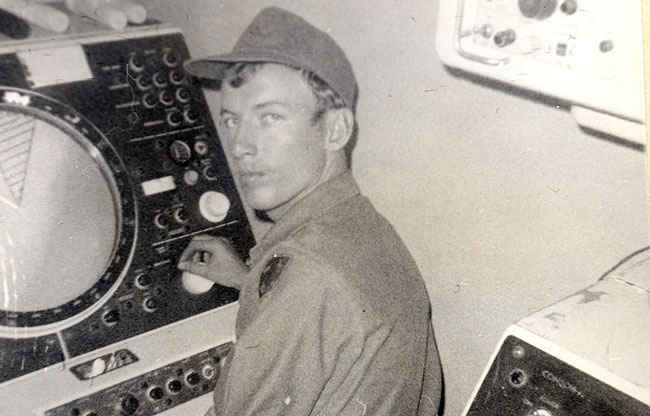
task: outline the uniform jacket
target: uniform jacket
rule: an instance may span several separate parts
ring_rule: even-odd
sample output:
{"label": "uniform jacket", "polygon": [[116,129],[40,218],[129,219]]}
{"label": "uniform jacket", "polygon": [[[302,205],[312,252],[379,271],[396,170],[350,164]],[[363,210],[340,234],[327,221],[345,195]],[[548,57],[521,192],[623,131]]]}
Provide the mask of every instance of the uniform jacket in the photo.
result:
{"label": "uniform jacket", "polygon": [[264,415],[302,416],[391,415],[437,415],[441,393],[441,371],[431,323],[429,300],[423,280],[412,257],[391,226],[361,194],[351,174],[346,173],[317,188],[298,202],[278,220],[251,253],[250,270],[242,284],[236,328],[237,341],[227,358],[214,395],[215,405],[210,414],[233,416]]}

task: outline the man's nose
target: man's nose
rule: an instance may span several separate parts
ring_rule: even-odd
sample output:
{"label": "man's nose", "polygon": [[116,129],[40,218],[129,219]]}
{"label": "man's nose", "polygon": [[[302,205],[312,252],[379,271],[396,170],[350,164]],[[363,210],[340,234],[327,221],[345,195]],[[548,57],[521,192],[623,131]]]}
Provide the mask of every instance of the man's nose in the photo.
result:
{"label": "man's nose", "polygon": [[253,156],[257,154],[257,144],[255,127],[250,125],[250,123],[242,123],[233,138],[232,151],[234,158],[241,158],[247,156]]}

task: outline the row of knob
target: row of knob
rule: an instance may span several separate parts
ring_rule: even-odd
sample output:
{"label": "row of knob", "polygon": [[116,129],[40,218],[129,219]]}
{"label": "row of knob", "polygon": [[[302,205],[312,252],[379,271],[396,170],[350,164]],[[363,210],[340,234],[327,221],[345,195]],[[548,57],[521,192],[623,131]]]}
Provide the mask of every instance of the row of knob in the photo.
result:
{"label": "row of knob", "polygon": [[167,113],[166,118],[168,125],[173,127],[177,127],[183,124],[191,125],[196,123],[200,117],[197,111],[191,108],[188,108],[183,110],[173,110]]}
{"label": "row of knob", "polygon": [[[144,298],[141,304],[143,311],[150,313],[155,312],[158,308],[159,301],[155,298],[162,295],[162,289],[158,288],[155,288],[152,295]],[[121,319],[121,315],[119,309],[107,309],[102,315],[102,322],[109,327],[115,326]],[[148,273],[144,272],[135,276],[134,283],[135,287],[141,290],[145,290],[151,287],[153,280],[151,276]],[[124,304],[124,309],[131,309],[135,306],[131,300],[127,300]]]}
{"label": "row of knob", "polygon": [[[146,58],[140,54],[135,53],[130,56],[128,63],[128,67],[131,72],[135,73],[139,73],[144,71],[146,67]],[[164,65],[169,68],[174,68],[178,66],[181,62],[181,58],[174,50],[168,50],[163,52],[161,56],[161,60]]]}
{"label": "row of knob", "polygon": [[[183,377],[184,383],[176,378],[169,379],[166,383],[165,388],[156,385],[148,387],[146,394],[147,399],[151,402],[157,402],[161,400],[167,395],[175,395],[181,392],[185,386],[189,388],[193,388],[200,384],[203,380],[210,380],[214,378],[217,373],[216,368],[210,364],[206,364],[202,369],[200,374],[194,371],[187,372]],[[128,393],[122,399],[119,405],[119,409],[127,415],[133,415],[140,407],[140,400],[132,394]]]}
{"label": "row of knob", "polygon": [[[109,309],[102,314],[102,320],[105,325],[109,327],[115,326],[121,319],[121,315],[118,309]],[[142,302],[142,306],[143,310],[150,313],[155,312],[158,308],[158,302],[155,297],[146,297]],[[130,300],[125,303],[125,308],[129,309],[134,306]]]}
{"label": "row of knob", "polygon": [[[166,381],[164,388],[157,385],[149,386],[146,382],[142,383],[141,387],[146,390],[145,396],[148,401],[152,403],[158,402],[168,396],[173,396],[178,394],[185,388],[195,389],[201,382],[214,379],[218,372],[217,368],[211,364],[204,364],[200,372],[190,370],[182,374],[182,381],[177,378],[171,378]],[[128,393],[123,396],[115,407],[116,411],[120,412],[124,415],[134,415],[142,405],[141,400],[132,393]],[[93,410],[87,410],[82,413],[80,409],[75,407],[70,410],[70,416],[98,416],[97,412]],[[172,399],[168,399],[169,405]]]}
{"label": "row of knob", "polygon": [[190,92],[186,88],[182,87],[173,92],[168,90],[164,90],[153,92],[149,92],[144,95],[143,94],[142,103],[144,107],[150,109],[155,108],[159,103],[166,107],[170,106],[176,102],[183,104],[189,103],[192,98]]}
{"label": "row of knob", "polygon": [[179,70],[171,70],[168,75],[163,72],[156,72],[152,74],[144,73],[139,75],[134,78],[136,86],[140,91],[147,91],[155,87],[160,88],[164,88],[171,84],[174,85],[180,85],[184,83],[185,79],[185,75]]}

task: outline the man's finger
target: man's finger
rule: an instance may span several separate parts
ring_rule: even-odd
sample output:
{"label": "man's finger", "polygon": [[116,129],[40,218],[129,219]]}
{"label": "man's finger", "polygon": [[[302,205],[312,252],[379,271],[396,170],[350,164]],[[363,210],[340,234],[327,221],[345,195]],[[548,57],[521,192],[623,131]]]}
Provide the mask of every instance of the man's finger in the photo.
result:
{"label": "man's finger", "polygon": [[206,277],[207,275],[208,269],[207,265],[199,263],[188,261],[181,262],[176,266],[182,271],[186,271],[198,275],[202,277]]}

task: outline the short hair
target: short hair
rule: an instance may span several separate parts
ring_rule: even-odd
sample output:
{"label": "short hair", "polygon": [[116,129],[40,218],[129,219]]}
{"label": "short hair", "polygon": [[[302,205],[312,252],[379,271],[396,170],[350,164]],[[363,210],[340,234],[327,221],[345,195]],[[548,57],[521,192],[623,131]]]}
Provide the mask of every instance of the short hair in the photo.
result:
{"label": "short hair", "polygon": [[[313,123],[317,121],[329,110],[334,109],[345,108],[346,104],[337,92],[333,90],[330,86],[315,73],[308,70],[285,65],[283,65],[300,72],[300,73],[312,91],[317,101],[316,105],[317,107],[316,111],[312,118]],[[225,82],[233,88],[237,88],[247,82],[256,73],[259,68],[271,62],[235,62],[226,64],[224,76],[221,82]]]}

